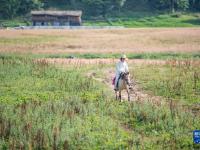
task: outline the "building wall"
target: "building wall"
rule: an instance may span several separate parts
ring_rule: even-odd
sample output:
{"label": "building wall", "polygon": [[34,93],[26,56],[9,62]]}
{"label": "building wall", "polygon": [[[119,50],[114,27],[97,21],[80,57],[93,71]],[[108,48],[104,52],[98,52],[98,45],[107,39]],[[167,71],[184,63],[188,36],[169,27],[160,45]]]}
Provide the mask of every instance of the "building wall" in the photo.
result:
{"label": "building wall", "polygon": [[81,18],[78,16],[49,16],[43,15],[45,16],[39,15],[41,16],[32,16],[33,25],[36,26],[46,26],[50,25],[55,26],[77,26],[81,25]]}

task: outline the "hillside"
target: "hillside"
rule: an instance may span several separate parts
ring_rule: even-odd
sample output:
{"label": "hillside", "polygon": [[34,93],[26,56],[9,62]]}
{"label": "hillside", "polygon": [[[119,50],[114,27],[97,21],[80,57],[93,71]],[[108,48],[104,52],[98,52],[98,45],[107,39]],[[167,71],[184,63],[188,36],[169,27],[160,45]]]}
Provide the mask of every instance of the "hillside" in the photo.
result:
{"label": "hillside", "polygon": [[167,3],[162,2],[162,4],[160,0],[152,0],[152,2],[140,1],[140,2],[128,0],[108,1],[96,0],[92,1],[88,0],[75,0],[77,1],[72,0],[68,1],[62,0],[58,2],[54,0],[43,0],[37,1],[29,0],[29,3],[22,0],[17,1],[19,2],[13,2],[12,5],[9,1],[7,2],[0,2],[0,27],[12,27],[26,25],[31,25],[31,18],[30,11],[33,10],[82,10],[83,12],[82,21],[83,19],[83,25],[88,26],[92,25],[103,26],[114,26],[137,27],[195,27],[200,26],[200,3],[194,2],[194,4],[186,0],[177,0],[181,2],[177,4],[173,7]]}
{"label": "hillside", "polygon": [[[106,18],[101,19],[95,18],[90,19],[84,18],[84,13],[83,16],[83,25],[86,26],[122,26],[131,28],[132,27],[199,27],[200,25],[200,13],[187,13],[167,14],[163,14],[155,13],[151,15],[146,15],[142,12],[140,16],[140,12],[136,12],[129,16],[129,14],[121,16],[110,16]],[[1,19],[0,22],[0,27],[9,27],[24,26],[31,25],[31,19],[29,18],[25,18],[22,16],[9,20]]]}

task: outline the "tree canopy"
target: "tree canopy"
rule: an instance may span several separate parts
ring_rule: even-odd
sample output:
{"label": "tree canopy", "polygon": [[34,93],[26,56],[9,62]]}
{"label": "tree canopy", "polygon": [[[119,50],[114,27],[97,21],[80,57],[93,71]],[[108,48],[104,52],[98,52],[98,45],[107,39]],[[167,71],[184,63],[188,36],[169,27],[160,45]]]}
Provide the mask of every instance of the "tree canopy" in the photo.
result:
{"label": "tree canopy", "polygon": [[75,10],[79,9],[83,10],[85,15],[90,16],[102,16],[104,17],[109,14],[113,12],[118,13],[123,10],[124,11],[132,11],[144,9],[148,9],[152,11],[169,11],[173,13],[173,12],[178,11],[200,11],[200,0],[139,0],[141,1],[135,0],[58,0],[5,0],[0,0],[0,17],[3,18],[7,18],[7,19],[26,14],[30,12],[31,10],[42,9],[46,9],[53,8],[55,4],[57,7],[58,5],[62,9],[70,9]]}

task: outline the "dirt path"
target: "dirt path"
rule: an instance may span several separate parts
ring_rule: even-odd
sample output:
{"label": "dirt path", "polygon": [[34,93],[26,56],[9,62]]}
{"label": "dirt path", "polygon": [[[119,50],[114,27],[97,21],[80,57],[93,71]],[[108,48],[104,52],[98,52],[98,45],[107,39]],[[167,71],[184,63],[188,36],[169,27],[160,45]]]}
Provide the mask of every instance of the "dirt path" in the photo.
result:
{"label": "dirt path", "polygon": [[[160,106],[164,104],[165,102],[162,97],[156,96],[151,95],[142,90],[137,83],[138,82],[133,81],[133,79],[130,81],[132,82],[133,90],[131,90],[131,92],[130,97],[131,101],[143,102],[141,103],[147,102],[151,103],[157,106]],[[106,69],[102,70],[103,76],[103,78],[96,77],[96,73],[94,72],[89,72],[87,76],[105,84],[111,89],[113,89],[114,88],[111,82],[114,75],[115,74],[113,70],[108,68],[109,69]],[[123,101],[127,101],[127,95],[126,91],[123,91],[122,94],[122,99]],[[115,94],[113,90],[113,95]]]}
{"label": "dirt path", "polygon": [[[57,58],[51,59],[53,58],[48,58],[46,59],[41,59],[42,61],[44,60],[48,62],[48,63],[64,65],[72,65],[76,67],[83,67],[87,65],[101,65],[114,64],[119,60],[117,59],[69,59]],[[131,101],[135,101],[143,103],[146,102],[154,104],[152,105],[160,106],[166,103],[166,102],[163,97],[155,96],[148,93],[142,90],[138,83],[132,80],[133,88],[133,89],[130,96],[131,97]],[[111,89],[113,89],[113,86],[111,82],[113,77],[115,74],[114,72],[114,68],[102,68],[102,77],[97,77],[99,76],[95,73],[97,72],[92,70],[87,74],[87,76],[105,84]],[[163,65],[169,62],[162,60],[154,60],[134,59],[130,59],[132,60],[128,60],[129,64],[144,64],[159,65]],[[127,101],[127,95],[126,91],[123,91],[122,94],[122,100]],[[115,96],[114,89],[113,91],[113,96]]]}
{"label": "dirt path", "polygon": [[[94,65],[103,67],[102,68],[101,71],[101,77],[98,76],[100,75],[96,73],[96,70],[90,70],[87,75],[87,76],[105,84],[106,85],[112,90],[113,86],[111,82],[113,77],[114,77],[114,68],[110,68],[104,67],[101,66],[105,66],[109,64],[114,64],[119,60],[117,59],[64,59],[58,58],[50,59],[52,58],[49,58],[45,59],[40,59],[36,61],[44,61],[52,64],[64,66],[68,66],[68,65],[76,67],[84,67],[89,65],[94,66]],[[182,104],[172,100],[171,101],[167,100],[163,97],[156,96],[145,91],[140,87],[138,83],[133,81],[133,79],[132,78],[133,85],[133,89],[131,92],[131,101],[136,101],[139,103],[150,103],[157,106],[166,105],[167,105],[171,108],[171,105],[175,106],[176,105],[183,106]],[[128,60],[129,64],[135,64],[162,65],[166,64],[175,65],[179,65],[182,63],[186,63],[184,62],[178,61],[172,60],[174,61],[157,60],[153,60],[137,59],[136,60],[132,59]],[[124,90],[122,93],[122,99],[126,101],[127,99],[127,94]],[[189,61],[189,63],[192,63],[198,65],[200,61]],[[115,96],[114,89],[113,91],[113,96]]]}
{"label": "dirt path", "polygon": [[[131,79],[133,87],[133,90],[131,90],[130,99],[131,102],[135,102],[143,104],[145,103],[154,104],[152,105],[158,107],[163,106],[167,107],[171,110],[172,108],[174,112],[174,109],[178,109],[182,111],[189,111],[193,113],[195,115],[200,116],[200,105],[195,105],[197,104],[191,105],[185,105],[180,102],[176,101],[172,99],[168,99],[168,101],[166,98],[159,96],[157,96],[150,94],[142,89],[137,82],[136,80],[136,82],[132,79]],[[113,77],[115,73],[114,74],[113,68],[108,68],[102,70],[103,77],[101,78],[97,77],[96,73],[92,71],[87,74],[88,77],[92,78],[97,81],[101,82],[107,85],[111,90],[114,88],[111,82]],[[123,91],[122,94],[122,100],[124,101],[128,101],[128,99],[126,91]],[[128,131],[130,129],[124,125],[122,125],[123,128]],[[113,96],[115,99],[115,93],[113,89]]]}

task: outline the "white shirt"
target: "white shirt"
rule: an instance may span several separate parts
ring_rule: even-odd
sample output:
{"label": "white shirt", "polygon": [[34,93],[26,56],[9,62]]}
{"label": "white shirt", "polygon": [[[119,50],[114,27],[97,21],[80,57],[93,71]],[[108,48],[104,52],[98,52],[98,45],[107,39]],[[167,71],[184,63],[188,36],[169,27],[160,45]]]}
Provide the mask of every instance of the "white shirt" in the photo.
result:
{"label": "white shirt", "polygon": [[122,72],[129,72],[128,66],[126,62],[124,61],[125,62],[119,61],[116,66],[116,74],[118,75]]}

